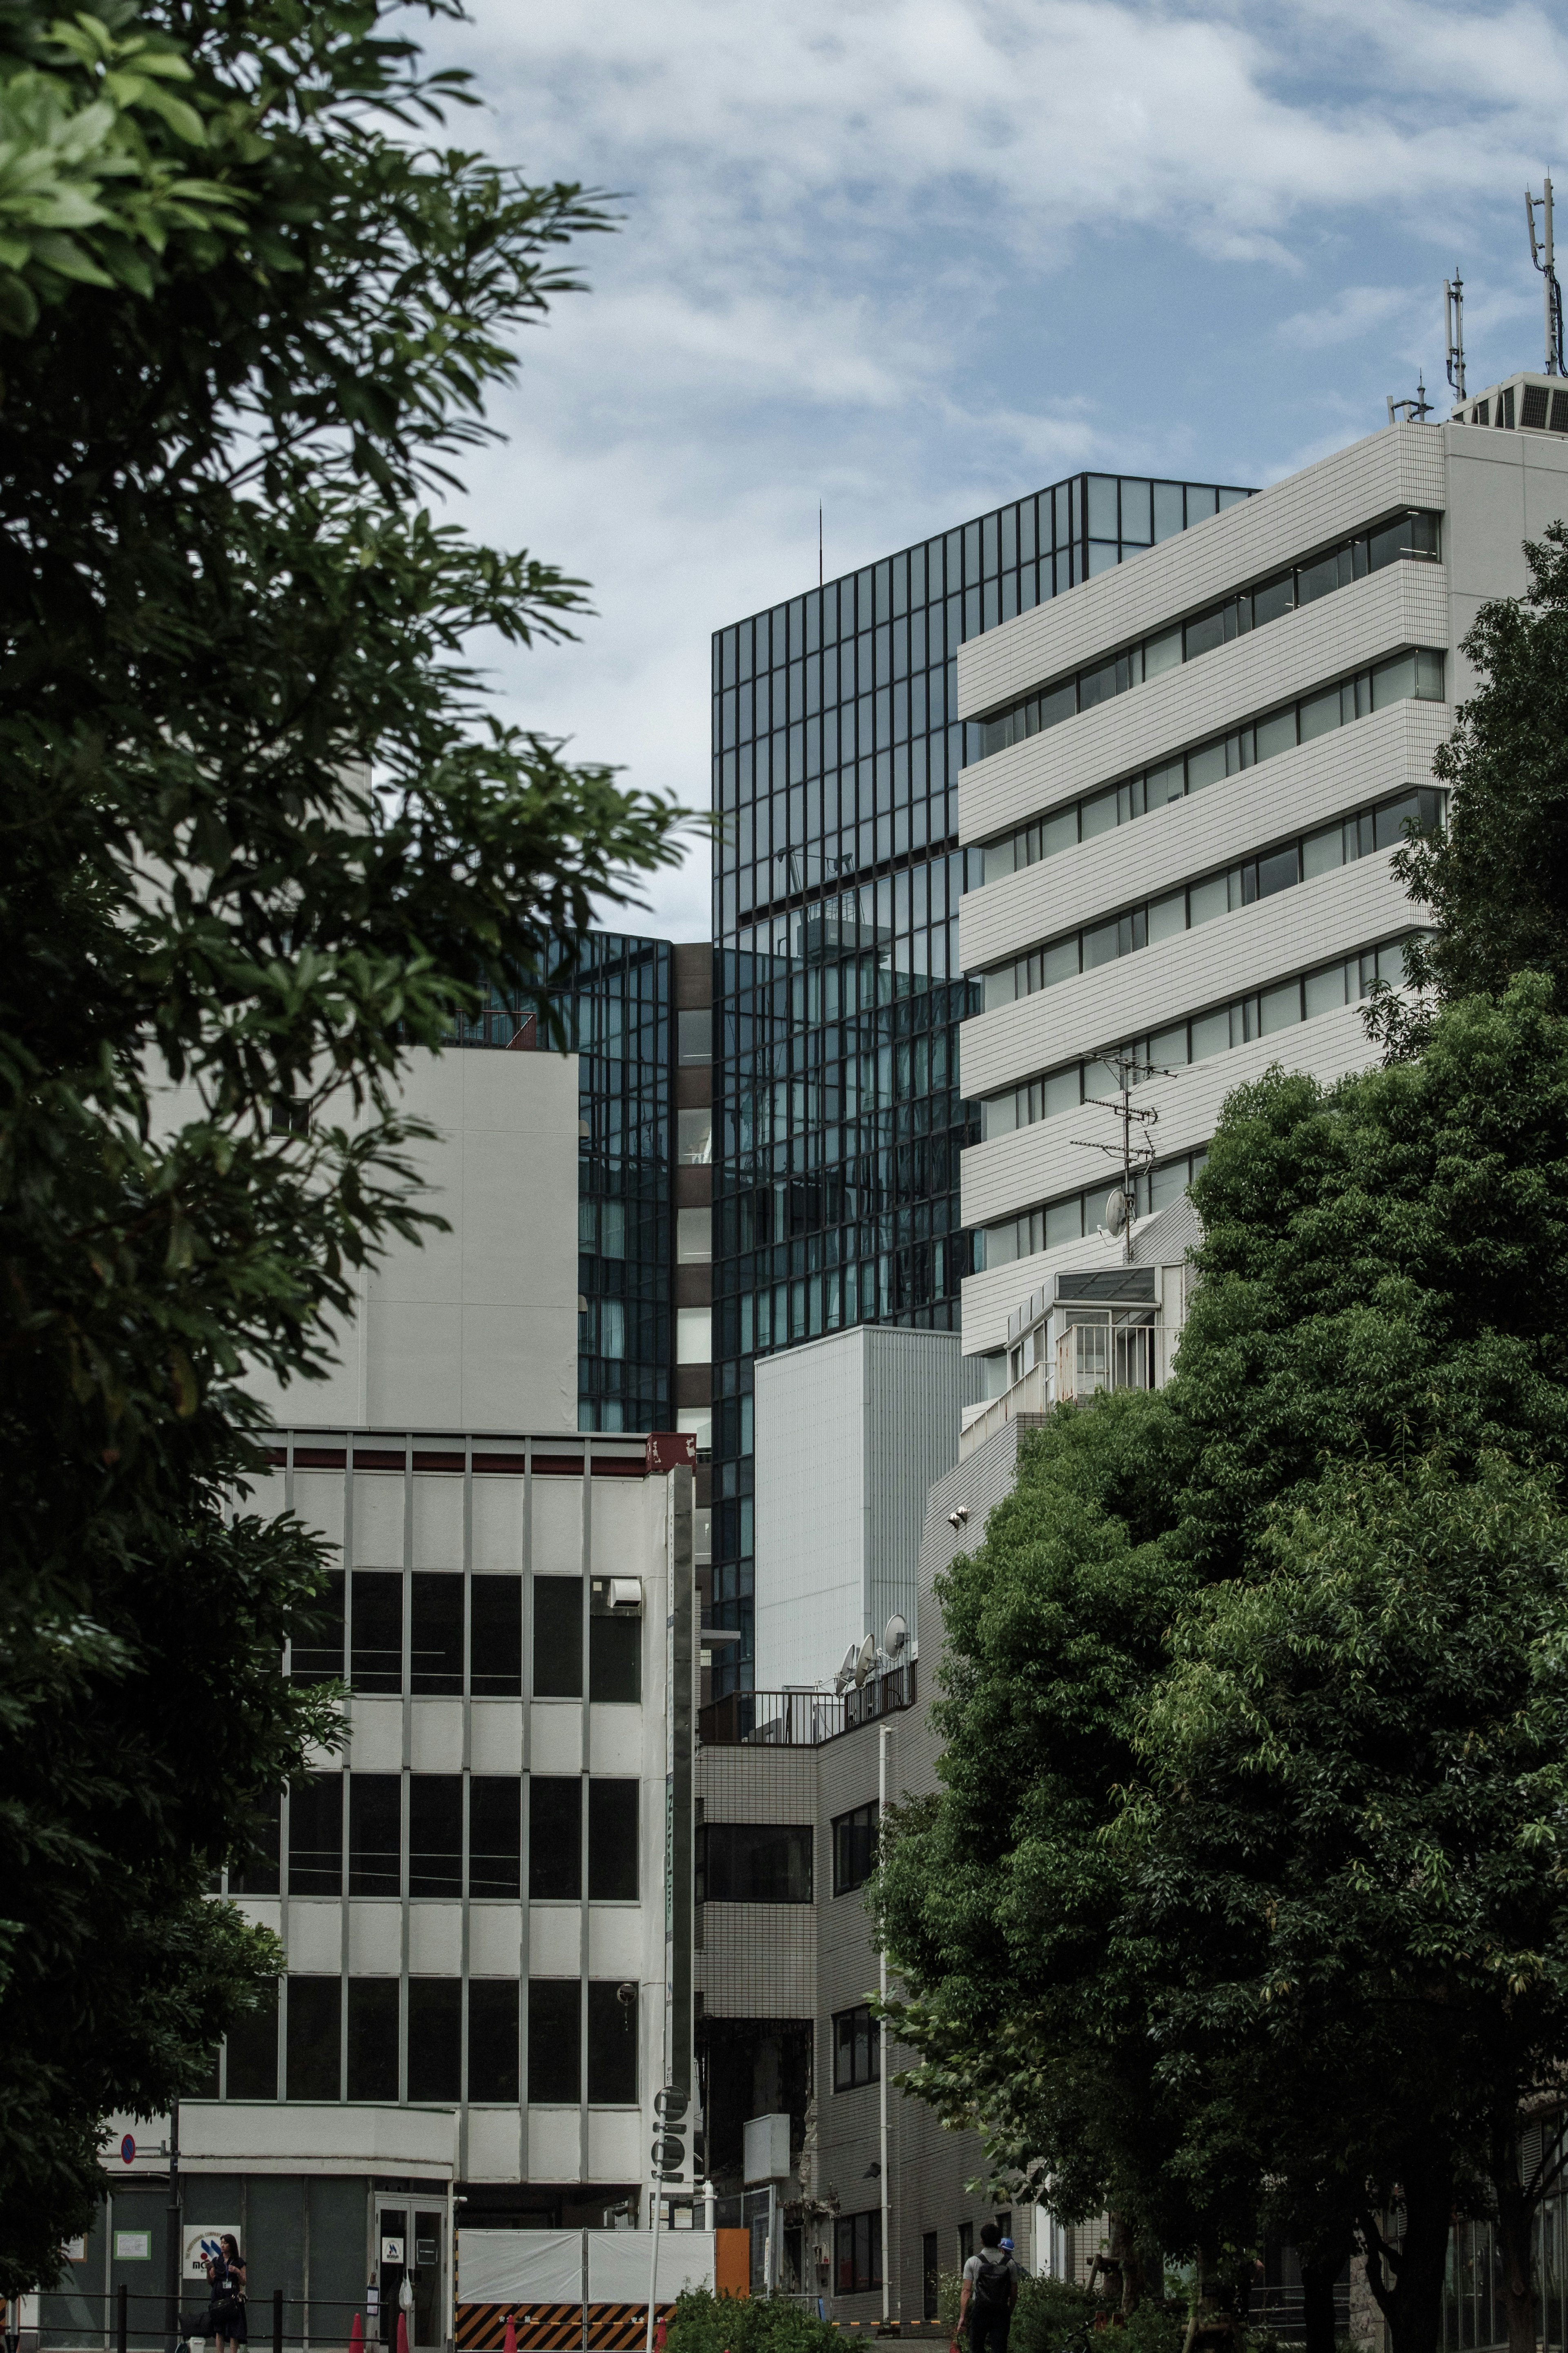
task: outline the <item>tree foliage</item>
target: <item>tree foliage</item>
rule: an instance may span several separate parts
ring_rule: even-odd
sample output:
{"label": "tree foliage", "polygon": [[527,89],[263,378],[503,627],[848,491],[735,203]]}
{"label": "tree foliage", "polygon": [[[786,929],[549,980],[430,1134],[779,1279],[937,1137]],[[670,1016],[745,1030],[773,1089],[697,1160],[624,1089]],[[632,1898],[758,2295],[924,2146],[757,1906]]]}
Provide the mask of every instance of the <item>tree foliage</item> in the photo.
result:
{"label": "tree foliage", "polygon": [[279,1648],[321,1573],[302,1531],[226,1515],[254,1457],[245,1367],[305,1377],[325,1363],[326,1327],[385,1240],[431,1222],[413,1194],[398,1071],[494,987],[535,987],[545,946],[677,851],[675,811],[490,716],[467,647],[482,629],[521,645],[568,632],[584,591],[546,561],[479,544],[435,504],[489,432],[485,404],[515,373],[517,332],[577,283],[563,248],[608,216],[576,185],[539,186],[446,141],[441,111],[464,97],[460,77],[432,75],[385,0],[124,0],[63,26],[24,0],[0,11],[0,1463],[7,1540],[0,1577],[8,1687],[0,1718],[0,2290],[26,2285],[83,2218],[96,2188],[95,2120],[109,2104],[161,2109],[269,1957],[199,1895],[254,1810],[326,1726],[319,1704],[280,1683]]}
{"label": "tree foliage", "polygon": [[1483,604],[1461,648],[1482,681],[1459,709],[1452,735],[1434,754],[1433,773],[1450,791],[1442,830],[1397,851],[1393,867],[1415,901],[1429,910],[1434,929],[1413,939],[1407,950],[1408,976],[1426,993],[1424,1001],[1385,997],[1375,1024],[1398,1053],[1416,1050],[1428,1030],[1433,1005],[1480,994],[1498,997],[1512,975],[1531,969],[1549,978],[1555,1005],[1568,1010],[1568,528],[1557,521],[1524,550],[1531,579],[1523,597]]}
{"label": "tree foliage", "polygon": [[[1391,2301],[1401,2344],[1426,2344],[1455,2182],[1502,2179],[1495,2136],[1568,2021],[1556,2015],[1556,1850],[1542,1846],[1568,1613],[1555,1487],[1568,1445],[1568,1366],[1556,1303],[1568,1271],[1568,1029],[1542,976],[1443,1012],[1420,1059],[1325,1086],[1277,1070],[1229,1098],[1195,1194],[1205,1233],[1176,1374],[1161,1394],[1065,1409],[1023,1450],[1016,1488],[945,1578],[942,1798],[899,1827],[876,1878],[882,1932],[904,1989],[897,2029],[921,2053],[910,2084],[953,2122],[987,2124],[998,2185],[1024,2170],[1068,2216],[1111,2205],[1138,2231],[1219,2269],[1267,2226],[1289,2231],[1324,2286],[1397,2179],[1412,2224]],[[1441,1935],[1478,1938],[1468,1988],[1436,1974]],[[1452,1913],[1403,1881],[1426,1853]],[[1423,2001],[1455,2020],[1450,2042],[1427,2031]],[[1541,1970],[1541,2019],[1525,2021],[1529,1968]]]}
{"label": "tree foliage", "polygon": [[[1197,2116],[1219,2090],[1233,2113],[1247,2073],[1266,2089],[1258,2144],[1267,2169],[1305,2213],[1316,2204],[1359,2226],[1398,2345],[1435,2342],[1447,2224],[1457,2192],[1508,2172],[1524,2104],[1556,2086],[1568,2031],[1568,1534],[1552,1482],[1489,1455],[1463,1480],[1447,1459],[1330,1464],[1310,1498],[1275,1517],[1263,1537],[1261,1576],[1205,1587],[1173,1630],[1172,1668],[1151,1691],[1137,1740],[1144,1772],[1114,1828],[1133,1915],[1173,1964],[1154,2022],[1163,2069]],[[1375,2217],[1397,2181],[1405,2194],[1405,2245],[1394,2259]],[[1500,2216],[1528,2272],[1528,2213]],[[1525,2294],[1522,2335],[1533,2342],[1533,2300]],[[1414,2260],[1413,2234],[1436,2260]]]}

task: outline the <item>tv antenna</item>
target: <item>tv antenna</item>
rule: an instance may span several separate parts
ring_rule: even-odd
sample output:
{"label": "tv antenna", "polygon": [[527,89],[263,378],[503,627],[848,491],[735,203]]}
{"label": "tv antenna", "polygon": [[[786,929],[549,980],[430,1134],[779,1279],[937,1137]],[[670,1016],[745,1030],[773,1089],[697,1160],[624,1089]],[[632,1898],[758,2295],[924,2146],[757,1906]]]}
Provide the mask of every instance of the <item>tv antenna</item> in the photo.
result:
{"label": "tv antenna", "polygon": [[1131,1090],[1152,1077],[1174,1075],[1171,1070],[1144,1060],[1132,1048],[1121,1048],[1092,1057],[1115,1073],[1116,1099],[1085,1098],[1086,1103],[1113,1112],[1121,1126],[1121,1143],[1111,1145],[1090,1139],[1071,1140],[1121,1162],[1121,1182],[1107,1198],[1105,1233],[1122,1240],[1124,1263],[1131,1263],[1137,1180],[1153,1168],[1155,1155],[1152,1131],[1159,1117],[1155,1107],[1132,1103]]}
{"label": "tv antenna", "polygon": [[1447,379],[1461,404],[1466,396],[1465,366],[1463,342],[1463,282],[1457,266],[1453,280],[1445,281],[1445,323],[1447,352]]}
{"label": "tv antenna", "polygon": [[1432,413],[1431,405],[1426,401],[1424,381],[1418,378],[1416,397],[1397,400],[1392,396],[1386,396],[1388,420],[1391,426],[1395,422],[1420,422]]}
{"label": "tv antenna", "polygon": [[[1544,280],[1545,373],[1550,376],[1568,373],[1564,366],[1563,314],[1561,290],[1554,268],[1552,186],[1549,173],[1543,179],[1543,195],[1538,198],[1526,189],[1527,219],[1532,262]],[[1542,235],[1538,243],[1536,216],[1538,207],[1542,214]]]}

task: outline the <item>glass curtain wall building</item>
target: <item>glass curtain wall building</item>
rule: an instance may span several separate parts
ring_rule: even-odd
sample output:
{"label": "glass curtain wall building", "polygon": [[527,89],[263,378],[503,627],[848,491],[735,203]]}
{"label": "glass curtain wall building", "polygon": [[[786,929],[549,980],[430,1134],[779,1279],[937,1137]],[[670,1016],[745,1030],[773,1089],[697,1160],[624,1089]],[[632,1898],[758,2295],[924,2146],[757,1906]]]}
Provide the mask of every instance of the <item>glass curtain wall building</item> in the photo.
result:
{"label": "glass curtain wall building", "polygon": [[960,644],[1247,496],[1243,489],[1080,474],[717,632],[712,642],[713,804],[724,821],[715,858],[713,1620],[742,1633],[729,1680],[750,1686],[752,1651],[752,1365],[757,1356],[865,1320],[953,1329],[971,1247],[959,1224],[959,1152],[978,1138],[977,1113],[960,1094],[956,1033],[979,996],[957,967],[958,899],[981,879],[979,851],[958,849],[956,778],[965,759],[981,755],[980,727],[956,720],[955,652]]}
{"label": "glass curtain wall building", "polygon": [[[648,1430],[675,1428],[675,1264],[671,1131],[674,1055],[674,947],[667,940],[595,933],[578,941],[574,963],[563,951],[551,997],[568,1048],[579,1056],[579,1430]],[[469,1047],[559,1050],[520,994],[510,1006],[498,996],[489,1008],[459,1026],[458,1042]]]}

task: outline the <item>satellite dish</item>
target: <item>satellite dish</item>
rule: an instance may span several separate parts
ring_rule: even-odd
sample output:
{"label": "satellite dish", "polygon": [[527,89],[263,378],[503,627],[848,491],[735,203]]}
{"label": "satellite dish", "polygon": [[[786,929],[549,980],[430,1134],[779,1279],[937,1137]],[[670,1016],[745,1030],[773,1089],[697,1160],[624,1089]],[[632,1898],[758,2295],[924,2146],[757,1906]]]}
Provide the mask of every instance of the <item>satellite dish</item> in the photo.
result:
{"label": "satellite dish", "polygon": [[1119,1185],[1107,1198],[1105,1208],[1105,1226],[1112,1237],[1121,1237],[1129,1223],[1129,1201],[1125,1192]]}
{"label": "satellite dish", "polygon": [[909,1631],[907,1622],[901,1614],[895,1612],[887,1622],[882,1640],[883,1650],[889,1659],[897,1657],[908,1642]]}
{"label": "satellite dish", "polygon": [[858,1656],[858,1647],[852,1643],[848,1647],[835,1677],[835,1690],[840,1696],[855,1674]]}
{"label": "satellite dish", "polygon": [[876,1658],[876,1644],[873,1637],[868,1635],[854,1656],[853,1675],[857,1688],[862,1688],[870,1673]]}

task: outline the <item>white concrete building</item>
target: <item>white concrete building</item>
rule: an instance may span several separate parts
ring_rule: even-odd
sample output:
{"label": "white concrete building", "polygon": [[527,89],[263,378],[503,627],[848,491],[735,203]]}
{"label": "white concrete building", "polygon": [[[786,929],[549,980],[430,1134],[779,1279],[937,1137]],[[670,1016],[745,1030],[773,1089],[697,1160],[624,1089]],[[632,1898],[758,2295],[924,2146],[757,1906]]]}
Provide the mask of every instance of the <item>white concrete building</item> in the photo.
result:
{"label": "white concrete building", "polygon": [[[406,2282],[410,2353],[501,2345],[507,2310],[577,2280],[601,2337],[630,2326],[622,2306],[647,2292],[647,2257],[609,2253],[599,2242],[647,2221],[655,2094],[691,2082],[691,1761],[699,1669],[692,1440],[578,1429],[580,1058],[458,1049],[413,1059],[403,1100],[437,1135],[412,1151],[451,1230],[393,1250],[366,1277],[327,1382],[252,1386],[275,1418],[269,1468],[240,1509],[292,1513],[325,1540],[332,1566],[317,1630],[280,1661],[286,1677],[346,1684],[342,1747],[319,1755],[261,1829],[262,1854],[218,1889],[281,1940],[287,1962],[273,2000],[217,2053],[206,2096],[183,2101],[179,2124],[184,2277],[192,2307],[206,2302],[198,2238],[232,2229],[247,2255],[255,2334],[279,2295],[286,2342],[346,2346],[355,2311],[390,2344]],[[50,2341],[111,2345],[123,2288],[129,2344],[163,2342],[171,2126],[113,2120],[100,2220],[40,2315]],[[685,2263],[669,2258],[663,2294],[713,2262],[689,2233]]]}
{"label": "white concrete building", "polygon": [[1393,426],[965,644],[957,658],[961,711],[984,724],[984,754],[960,779],[961,839],[984,848],[984,881],[961,902],[961,962],[985,979],[985,1008],[962,1029],[963,1091],[983,1104],[983,1140],[963,1154],[963,1220],[985,1234],[985,1265],[963,1285],[963,1349],[992,1357],[1000,1386],[1010,1316],[1063,1271],[1121,1255],[1094,1240],[1114,1171],[1095,1145],[1117,1140],[1105,1052],[1121,1048],[1170,1073],[1145,1080],[1134,1100],[1157,1113],[1154,1168],[1138,1206],[1154,1209],[1181,1196],[1228,1091],[1277,1060],[1331,1078],[1370,1059],[1359,1008],[1374,975],[1399,976],[1399,943],[1418,918],[1389,869],[1407,817],[1436,814],[1429,763],[1471,681],[1458,645],[1483,600],[1521,591],[1528,576],[1521,543],[1568,511],[1568,433],[1514,427],[1512,399],[1505,421]]}
{"label": "white concrete building", "polygon": [[895,1612],[904,1618],[911,1641],[916,1634],[919,1552],[928,1487],[955,1461],[960,1416],[965,1392],[958,1335],[867,1324],[759,1361],[755,1371],[756,1690],[770,1691],[824,1683],[868,1634],[879,1641]]}

